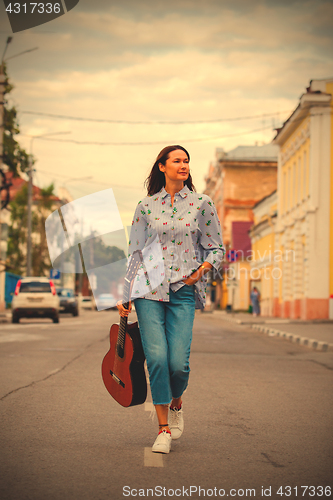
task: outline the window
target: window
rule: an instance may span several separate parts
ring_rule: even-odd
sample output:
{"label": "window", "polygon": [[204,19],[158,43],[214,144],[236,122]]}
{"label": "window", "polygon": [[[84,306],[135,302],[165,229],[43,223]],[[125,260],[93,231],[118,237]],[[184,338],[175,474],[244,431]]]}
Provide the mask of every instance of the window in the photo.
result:
{"label": "window", "polygon": [[301,248],[301,256],[302,274],[301,276],[302,280],[302,291],[304,295],[305,293],[305,267],[306,263],[305,252],[305,236],[302,236],[303,240]]}
{"label": "window", "polygon": [[297,203],[301,203],[300,202],[302,198],[301,191],[301,157],[299,157],[298,160],[298,169],[297,176],[298,180],[297,191]]}
{"label": "window", "polygon": [[74,297],[74,292],[72,290],[68,289],[61,289],[57,291],[58,296],[61,297]]}
{"label": "window", "polygon": [[294,161],[293,168],[293,176],[292,193],[292,206],[296,206],[297,201],[296,192],[296,164]]}
{"label": "window", "polygon": [[303,157],[303,199],[307,198],[306,197],[306,193],[307,169],[307,154],[305,150]]}
{"label": "window", "polygon": [[288,174],[287,185],[288,183],[287,192],[287,211],[289,211],[291,207],[291,168],[288,168]]}
{"label": "window", "polygon": [[286,182],[286,172],[283,172],[283,182],[282,199],[282,213],[285,213],[287,209],[287,205],[286,201],[287,199]]}
{"label": "window", "polygon": [[20,293],[41,293],[50,292],[51,294],[51,288],[49,283],[45,282],[22,282],[21,285],[20,289]]}

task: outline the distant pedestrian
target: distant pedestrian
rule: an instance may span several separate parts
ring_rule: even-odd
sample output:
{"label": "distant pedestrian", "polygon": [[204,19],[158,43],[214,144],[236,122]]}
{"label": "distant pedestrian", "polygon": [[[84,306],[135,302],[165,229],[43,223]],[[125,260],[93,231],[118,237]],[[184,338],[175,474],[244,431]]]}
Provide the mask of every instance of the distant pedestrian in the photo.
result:
{"label": "distant pedestrian", "polygon": [[260,294],[257,288],[255,287],[254,287],[250,295],[250,297],[252,305],[253,316],[257,316],[260,315]]}
{"label": "distant pedestrian", "polygon": [[[152,452],[169,453],[172,439],[177,439],[181,436],[184,426],[182,406],[182,395],[188,384],[190,368],[189,361],[195,308],[203,308],[205,304],[206,288],[206,279],[204,275],[214,267],[217,271],[224,253],[219,219],[212,200],[206,195],[196,193],[193,185],[189,166],[190,156],[182,146],[168,146],[159,153],[146,182],[148,194],[137,206],[133,220],[129,246],[130,255],[136,250],[148,251],[150,265],[161,279],[152,286],[151,279],[143,279],[140,286],[140,269],[134,282],[131,297],[135,298],[134,302],[149,373],[151,392],[159,423],[159,433],[152,448]],[[131,309],[131,301],[127,311],[120,301],[117,305],[120,316],[128,316]],[[157,240],[157,250],[150,250]]]}

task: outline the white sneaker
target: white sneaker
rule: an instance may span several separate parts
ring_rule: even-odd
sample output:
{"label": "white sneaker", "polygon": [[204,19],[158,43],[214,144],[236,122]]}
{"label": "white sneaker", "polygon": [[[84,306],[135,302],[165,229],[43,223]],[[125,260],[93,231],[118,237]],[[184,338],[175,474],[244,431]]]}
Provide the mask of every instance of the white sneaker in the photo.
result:
{"label": "white sneaker", "polygon": [[152,452],[161,453],[169,453],[171,448],[171,443],[172,437],[171,439],[171,434],[165,430],[162,430],[158,435],[152,447]]}
{"label": "white sneaker", "polygon": [[171,409],[170,407],[169,413],[169,417],[168,421],[171,434],[173,440],[180,438],[183,432],[184,428],[184,423],[183,412],[182,408],[178,409],[177,408]]}

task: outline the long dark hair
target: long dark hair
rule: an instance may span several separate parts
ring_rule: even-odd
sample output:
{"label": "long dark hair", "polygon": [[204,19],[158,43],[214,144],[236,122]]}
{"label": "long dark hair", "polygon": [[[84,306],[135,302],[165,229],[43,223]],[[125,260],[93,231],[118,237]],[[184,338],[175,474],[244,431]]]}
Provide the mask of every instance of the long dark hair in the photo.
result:
{"label": "long dark hair", "polygon": [[[171,145],[173,146],[168,146],[162,149],[158,155],[153,166],[149,175],[145,181],[145,186],[147,189],[147,193],[150,197],[155,194],[161,190],[161,188],[165,186],[165,177],[164,173],[160,171],[159,167],[159,163],[165,165],[166,162],[169,156],[169,153],[176,150],[181,150],[185,152],[190,162],[190,156],[187,150],[183,147],[179,145]],[[196,191],[192,181],[191,173],[188,177],[184,184],[192,191]]]}

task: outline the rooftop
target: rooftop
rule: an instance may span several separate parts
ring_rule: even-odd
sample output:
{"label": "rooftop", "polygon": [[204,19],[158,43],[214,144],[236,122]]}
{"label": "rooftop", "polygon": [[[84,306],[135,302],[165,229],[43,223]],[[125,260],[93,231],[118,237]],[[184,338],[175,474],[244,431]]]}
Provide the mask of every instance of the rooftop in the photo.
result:
{"label": "rooftop", "polygon": [[218,160],[235,160],[258,161],[277,161],[279,148],[277,145],[269,144],[265,144],[261,145],[239,146],[228,152],[226,152],[221,148],[216,148],[216,155]]}

